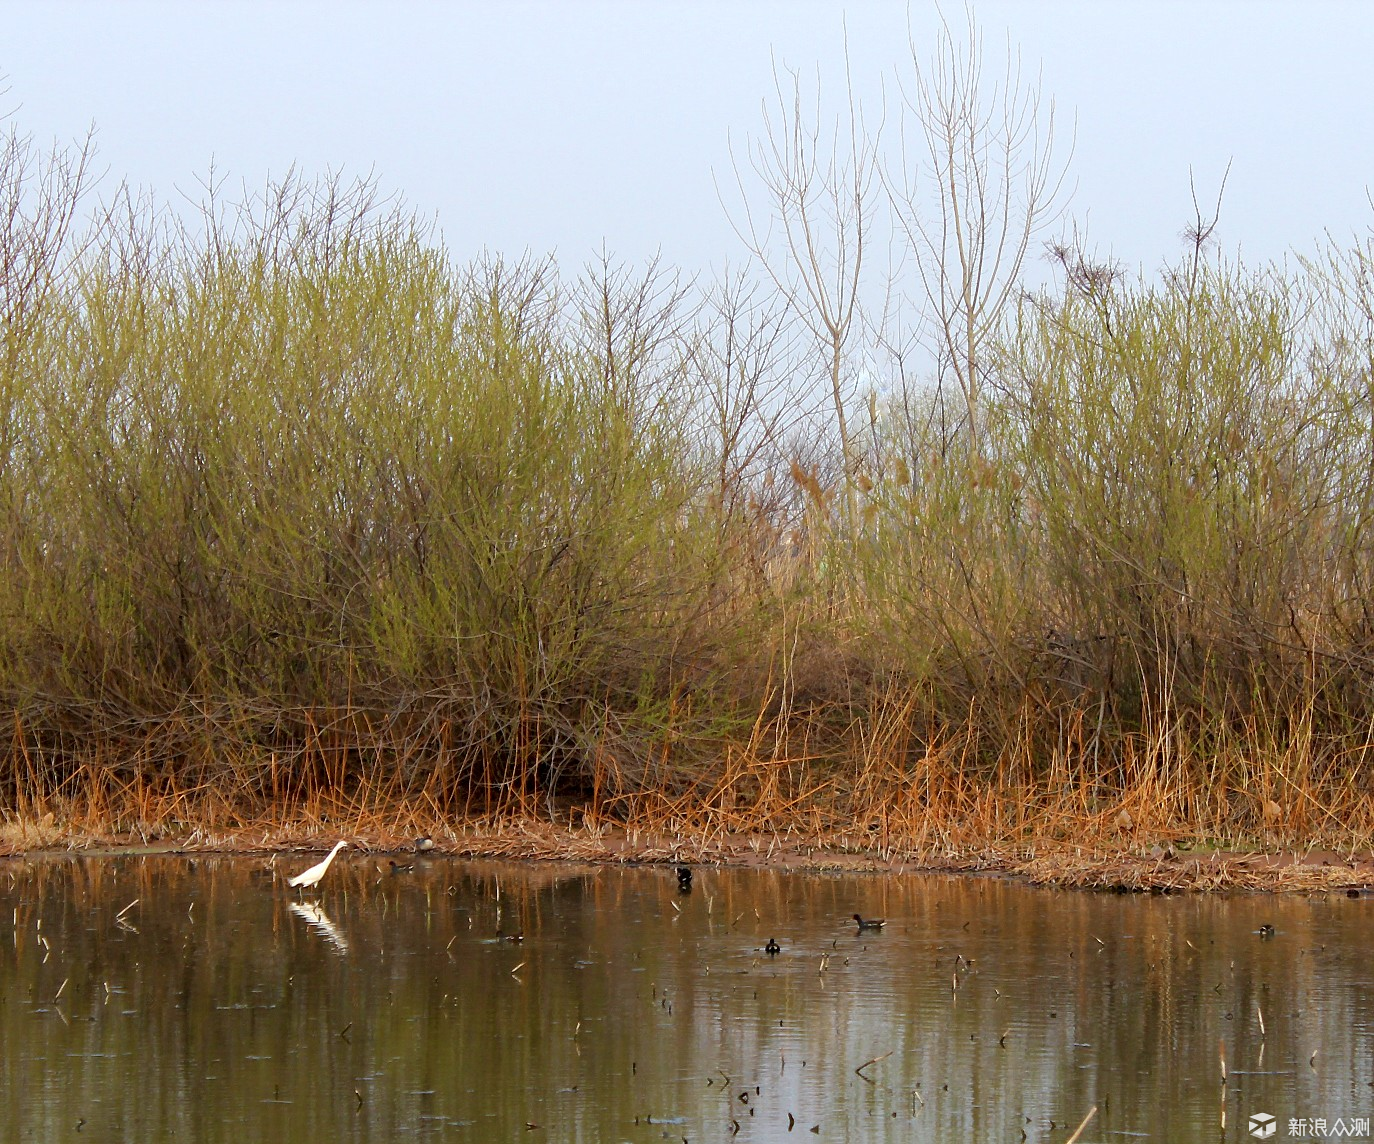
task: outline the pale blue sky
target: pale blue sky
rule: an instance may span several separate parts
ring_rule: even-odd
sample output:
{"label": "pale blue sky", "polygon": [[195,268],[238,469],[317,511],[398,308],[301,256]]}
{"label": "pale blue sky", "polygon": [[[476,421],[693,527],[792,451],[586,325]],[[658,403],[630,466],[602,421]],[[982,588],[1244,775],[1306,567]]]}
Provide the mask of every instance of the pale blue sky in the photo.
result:
{"label": "pale blue sky", "polygon": [[[857,87],[872,102],[881,77],[908,63],[906,4],[736,3],[379,4],[201,3],[0,3],[0,65],[15,123],[41,140],[72,139],[94,123],[108,183],[125,178],[167,199],[194,186],[211,164],[255,186],[295,165],[307,175],[330,169],[375,174],[422,213],[436,217],[448,245],[461,258],[480,250],[556,252],[561,265],[579,265],[602,246],[634,262],[661,248],[666,261],[695,271],[741,261],[742,252],[718,201],[712,176],[730,180],[729,136],[738,144],[759,128],[774,61],[820,71],[833,92],[839,84],[843,19]],[[1366,3],[1060,3],[977,3],[992,72],[1007,33],[1057,102],[1066,136],[1077,118],[1071,213],[1098,249],[1149,271],[1180,251],[1179,233],[1190,217],[1189,169],[1209,202],[1229,160],[1233,165],[1218,237],[1253,260],[1311,248],[1322,231],[1367,234],[1374,218],[1366,189],[1374,185],[1374,8]],[[934,5],[914,0],[909,11],[919,46],[929,41]]]}

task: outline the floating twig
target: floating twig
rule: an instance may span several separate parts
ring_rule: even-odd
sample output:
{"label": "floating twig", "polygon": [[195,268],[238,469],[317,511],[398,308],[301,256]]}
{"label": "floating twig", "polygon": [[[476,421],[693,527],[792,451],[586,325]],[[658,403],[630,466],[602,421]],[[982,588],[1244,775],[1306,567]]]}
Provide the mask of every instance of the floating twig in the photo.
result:
{"label": "floating twig", "polygon": [[1065,1144],[1076,1144],[1088,1124],[1093,1118],[1098,1110],[1098,1108],[1095,1104],[1089,1111],[1073,1134]]}
{"label": "floating twig", "polygon": [[886,1053],[866,1061],[853,1071],[862,1079],[871,1084],[876,1083],[872,1078],[864,1074],[863,1070],[892,1056],[895,1050],[891,1050]]}

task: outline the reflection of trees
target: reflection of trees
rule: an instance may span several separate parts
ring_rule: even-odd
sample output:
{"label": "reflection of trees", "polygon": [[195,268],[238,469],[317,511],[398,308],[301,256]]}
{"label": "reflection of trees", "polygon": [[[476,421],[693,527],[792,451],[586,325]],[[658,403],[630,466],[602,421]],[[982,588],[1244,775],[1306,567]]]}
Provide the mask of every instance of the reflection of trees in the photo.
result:
{"label": "reflection of trees", "polygon": [[[1330,1116],[1357,1113],[1371,1066],[1362,959],[1370,941],[1344,903],[1293,899],[1143,898],[1048,892],[997,879],[840,877],[701,871],[692,894],[679,896],[671,871],[421,863],[412,875],[383,874],[367,859],[341,863],[320,903],[349,944],[342,954],[291,914],[295,902],[243,860],[165,858],[40,862],[13,869],[13,936],[0,934],[1,1139],[58,1138],[80,1117],[126,1138],[148,1131],[167,1139],[376,1139],[457,1118],[476,1121],[484,1138],[509,1139],[538,1122],[561,1140],[624,1137],[636,1116],[685,1116],[683,1135],[719,1137],[733,1118],[767,1136],[794,1115],[802,1129],[821,1122],[830,1138],[968,1140],[1043,1138],[1099,1103],[1101,1132],[1145,1132],[1155,1139],[1189,1139],[1219,1111],[1217,1042],[1226,1043],[1233,1120],[1254,1100]],[[886,933],[860,938],[846,919],[854,909],[889,916]],[[115,915],[137,897],[129,932],[114,926]],[[1252,933],[1263,921],[1277,925],[1279,937],[1263,943]],[[775,960],[758,952],[770,935],[784,946]],[[872,1085],[854,1075],[856,1065],[891,1052],[867,1071]],[[519,945],[496,940],[497,928],[526,934]],[[1255,1005],[1266,1018],[1263,1064]]]}

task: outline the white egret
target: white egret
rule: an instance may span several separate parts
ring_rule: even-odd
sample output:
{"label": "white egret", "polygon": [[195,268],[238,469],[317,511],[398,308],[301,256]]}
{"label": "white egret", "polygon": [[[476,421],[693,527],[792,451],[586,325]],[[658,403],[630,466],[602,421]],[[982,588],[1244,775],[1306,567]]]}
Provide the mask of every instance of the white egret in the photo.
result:
{"label": "white egret", "polygon": [[289,879],[288,885],[294,888],[302,888],[314,886],[321,880],[338,851],[346,846],[346,840],[340,840],[323,860],[299,874]]}

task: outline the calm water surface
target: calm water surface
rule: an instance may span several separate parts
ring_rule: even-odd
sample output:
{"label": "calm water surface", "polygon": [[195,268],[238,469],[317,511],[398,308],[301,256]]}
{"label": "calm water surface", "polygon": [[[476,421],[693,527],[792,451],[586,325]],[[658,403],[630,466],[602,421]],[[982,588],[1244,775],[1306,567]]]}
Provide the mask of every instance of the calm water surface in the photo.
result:
{"label": "calm water surface", "polygon": [[[826,876],[698,869],[691,894],[680,894],[672,870],[420,861],[408,873],[346,851],[305,904],[256,859],[169,857],[14,859],[0,865],[0,1139],[7,1141],[375,1141],[432,1137],[479,1141],[1065,1141],[1091,1106],[1100,1109],[1081,1141],[1249,1141],[1247,1117],[1267,1111],[1286,1141],[1293,1119],[1354,1127],[1374,1115],[1374,901],[1333,897],[1142,897],[1053,892],[993,878]],[[881,933],[856,933],[853,912],[889,919]]]}

